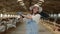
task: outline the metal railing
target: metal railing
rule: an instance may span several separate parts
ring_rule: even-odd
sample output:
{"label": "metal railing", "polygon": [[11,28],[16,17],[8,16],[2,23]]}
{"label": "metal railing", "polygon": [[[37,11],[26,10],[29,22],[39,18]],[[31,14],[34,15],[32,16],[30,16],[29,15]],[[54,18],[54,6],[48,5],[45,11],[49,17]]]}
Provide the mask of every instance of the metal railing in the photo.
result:
{"label": "metal railing", "polygon": [[56,18],[53,22],[49,20],[42,19],[43,23],[45,23],[53,26],[50,27],[54,30],[53,31],[60,29],[60,24],[57,24],[56,22]]}

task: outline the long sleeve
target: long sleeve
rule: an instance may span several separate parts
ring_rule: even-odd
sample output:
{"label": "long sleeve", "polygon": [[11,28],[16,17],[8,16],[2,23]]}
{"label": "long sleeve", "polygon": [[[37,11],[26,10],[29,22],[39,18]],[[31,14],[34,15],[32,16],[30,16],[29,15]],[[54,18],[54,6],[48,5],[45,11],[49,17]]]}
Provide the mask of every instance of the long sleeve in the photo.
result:
{"label": "long sleeve", "polygon": [[32,15],[32,19],[37,23],[39,23],[40,17],[41,17],[40,14],[35,14],[37,15]]}

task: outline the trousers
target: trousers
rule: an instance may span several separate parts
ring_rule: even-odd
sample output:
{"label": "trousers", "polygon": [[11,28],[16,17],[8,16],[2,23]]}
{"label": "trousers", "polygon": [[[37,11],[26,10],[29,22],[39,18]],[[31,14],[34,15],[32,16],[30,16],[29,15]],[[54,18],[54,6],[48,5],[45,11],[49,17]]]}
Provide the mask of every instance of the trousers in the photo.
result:
{"label": "trousers", "polygon": [[32,20],[31,20],[27,22],[26,25],[26,34],[38,34],[38,26],[36,22]]}

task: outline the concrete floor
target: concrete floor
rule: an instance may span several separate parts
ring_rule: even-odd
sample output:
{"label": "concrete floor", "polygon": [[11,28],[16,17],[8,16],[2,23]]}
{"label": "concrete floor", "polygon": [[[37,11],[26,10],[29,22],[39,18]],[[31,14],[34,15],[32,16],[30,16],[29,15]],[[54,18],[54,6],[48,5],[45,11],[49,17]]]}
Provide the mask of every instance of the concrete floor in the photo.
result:
{"label": "concrete floor", "polygon": [[[25,23],[20,23],[22,24],[18,24],[16,28],[9,29],[6,34],[25,34],[26,29],[25,28]],[[43,26],[44,25],[39,24],[39,34],[54,34]]]}

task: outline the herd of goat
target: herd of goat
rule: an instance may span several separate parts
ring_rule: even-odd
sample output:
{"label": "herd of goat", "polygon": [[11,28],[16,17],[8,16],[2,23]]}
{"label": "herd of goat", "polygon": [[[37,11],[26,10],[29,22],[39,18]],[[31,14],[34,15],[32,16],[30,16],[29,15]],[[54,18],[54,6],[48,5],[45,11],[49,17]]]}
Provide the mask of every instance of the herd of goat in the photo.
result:
{"label": "herd of goat", "polygon": [[12,16],[8,17],[3,18],[5,17],[0,17],[0,32],[4,32],[5,30],[9,30],[8,29],[13,27],[16,28],[16,23],[20,22],[20,18],[16,15],[14,16],[10,17]]}

